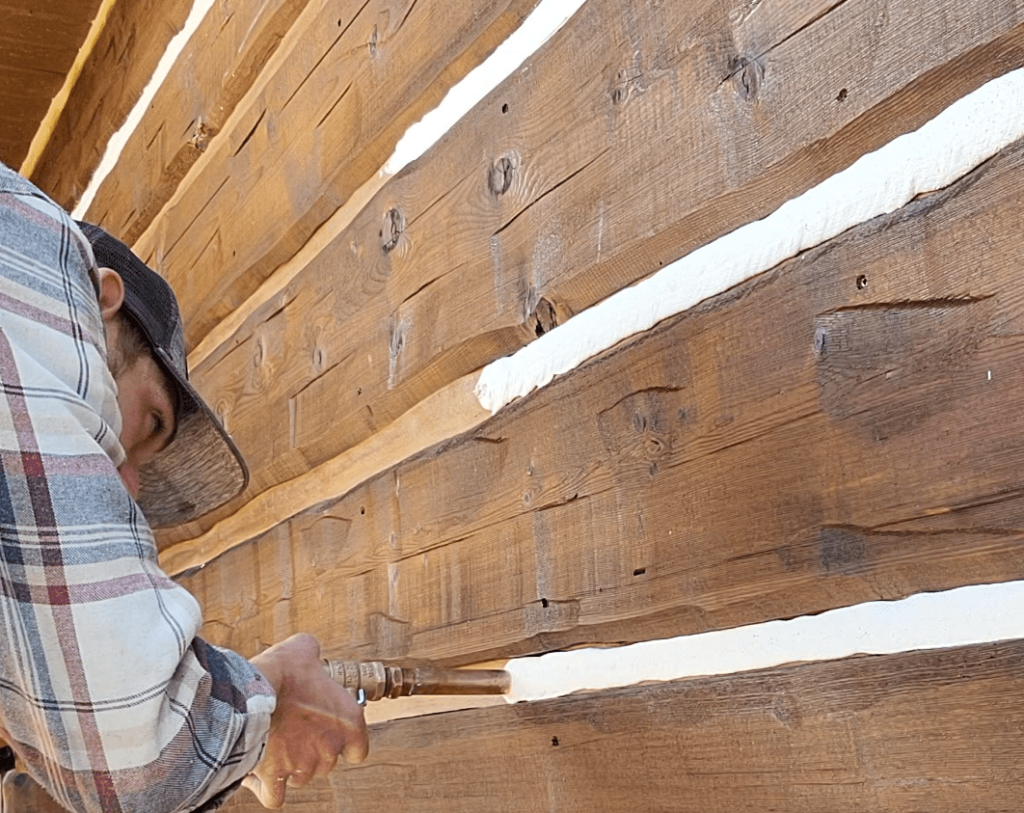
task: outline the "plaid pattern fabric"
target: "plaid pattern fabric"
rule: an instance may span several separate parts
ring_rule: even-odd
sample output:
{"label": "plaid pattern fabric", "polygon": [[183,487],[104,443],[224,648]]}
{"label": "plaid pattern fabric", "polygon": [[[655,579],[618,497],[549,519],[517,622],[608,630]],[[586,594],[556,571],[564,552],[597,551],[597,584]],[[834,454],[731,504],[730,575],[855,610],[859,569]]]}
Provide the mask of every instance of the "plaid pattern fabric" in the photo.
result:
{"label": "plaid pattern fabric", "polygon": [[196,600],[159,570],[151,529],[120,481],[116,467],[124,458],[114,383],[109,373],[89,245],[66,214],[17,174],[0,165],[0,636],[0,735],[15,747],[33,776],[67,808],[85,811],[189,811],[229,787],[252,769],[262,750],[274,704],[272,688],[246,659],[195,638],[202,619]]}

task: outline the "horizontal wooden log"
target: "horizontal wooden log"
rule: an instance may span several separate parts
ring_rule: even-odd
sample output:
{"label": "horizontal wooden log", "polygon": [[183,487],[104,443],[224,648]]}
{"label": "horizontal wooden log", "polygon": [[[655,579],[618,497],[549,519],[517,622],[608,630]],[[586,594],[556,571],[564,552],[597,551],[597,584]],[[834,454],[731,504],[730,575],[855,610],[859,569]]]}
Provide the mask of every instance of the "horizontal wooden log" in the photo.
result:
{"label": "horizontal wooden log", "polygon": [[[443,385],[527,343],[567,317],[705,242],[766,213],[899,133],[912,129],[979,84],[1024,59],[1024,4],[1019,14],[1000,3],[939,6],[900,1],[878,22],[874,3],[810,4],[768,0],[742,21],[744,3],[635,4],[622,14],[620,4],[591,0],[526,70],[482,105],[421,162],[387,185],[364,212],[217,350],[196,366],[195,379],[226,416],[254,471],[250,495],[297,476],[367,438]],[[732,73],[742,54],[756,54],[764,71],[756,97],[745,99]],[[221,517],[176,531],[174,541],[198,535]],[[575,93],[566,93],[565,77],[587,77]],[[637,81],[623,82],[635,57]],[[903,58],[910,41],[922,59]],[[382,246],[382,230],[396,241]]]}
{"label": "horizontal wooden log", "polygon": [[858,228],[638,338],[519,402],[462,439],[388,471],[336,502],[293,519],[289,530],[230,552],[188,581],[205,607],[226,622],[225,643],[248,650],[268,608],[243,606],[217,588],[218,571],[247,582],[258,552],[268,547],[291,559],[297,578],[286,606],[292,629],[308,628],[348,655],[469,662],[589,643],[633,641],[737,626],[920,592],[1023,577],[1024,419],[1016,401],[1024,380],[1024,302],[1019,285],[1024,147],[1020,142],[949,188]]}
{"label": "horizontal wooden log", "polygon": [[282,520],[300,514],[316,504],[332,502],[365,481],[429,448],[445,442],[482,424],[490,415],[479,403],[473,391],[476,376],[468,376],[434,394],[373,437],[372,441],[356,446],[304,476],[262,493],[240,511],[224,520],[208,533],[165,550],[160,558],[162,568],[171,575],[204,565],[237,545],[239,540],[252,539],[274,529]]}
{"label": "horizontal wooden log", "polygon": [[0,90],[0,161],[17,170],[28,153],[37,129],[46,116],[52,98],[58,94],[82,44],[86,39],[101,0],[52,0],[46,3],[8,2],[0,6],[0,76],[4,77]]}
{"label": "horizontal wooden log", "polygon": [[[1024,779],[1019,768],[1020,734],[1024,721],[1023,643],[1015,642],[788,667],[727,677],[644,686],[542,702],[445,714],[373,726],[370,756],[363,765],[339,767],[327,780],[288,791],[286,811],[414,809],[421,812],[545,810],[599,812],[783,810],[797,812],[1002,811],[1015,809],[1024,790]],[[239,793],[226,810],[260,811],[252,794]]]}
{"label": "horizontal wooden log", "polygon": [[72,209],[85,190],[104,153],[109,138],[124,122],[151,78],[170,41],[183,26],[193,5],[192,0],[120,0],[113,7],[93,50],[86,62],[70,97],[31,176],[34,182],[65,208]]}
{"label": "horizontal wooden log", "polygon": [[405,130],[439,102],[446,91],[496,48],[533,8],[537,0],[487,0],[454,4],[437,0],[373,0],[340,4],[320,0],[310,5],[274,62],[280,67],[239,108],[163,213],[135,244],[139,255],[155,264],[179,292],[190,346],[249,295],[275,268],[294,254],[314,232],[357,188],[381,168]]}
{"label": "horizontal wooden log", "polygon": [[199,26],[155,96],[145,116],[124,147],[118,163],[100,187],[84,219],[99,224],[129,244],[133,244],[172,195],[179,183],[224,125],[306,5],[307,0],[272,0],[260,3],[242,0],[215,3]]}

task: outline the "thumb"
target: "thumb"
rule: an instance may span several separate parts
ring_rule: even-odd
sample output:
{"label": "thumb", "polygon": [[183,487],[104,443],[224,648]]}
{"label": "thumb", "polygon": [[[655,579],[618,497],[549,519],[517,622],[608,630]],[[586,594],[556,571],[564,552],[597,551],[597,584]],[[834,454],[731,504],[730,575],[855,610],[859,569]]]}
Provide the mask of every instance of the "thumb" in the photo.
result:
{"label": "thumb", "polygon": [[287,782],[277,781],[264,782],[257,774],[249,774],[242,780],[242,785],[253,793],[265,808],[277,809],[283,806]]}

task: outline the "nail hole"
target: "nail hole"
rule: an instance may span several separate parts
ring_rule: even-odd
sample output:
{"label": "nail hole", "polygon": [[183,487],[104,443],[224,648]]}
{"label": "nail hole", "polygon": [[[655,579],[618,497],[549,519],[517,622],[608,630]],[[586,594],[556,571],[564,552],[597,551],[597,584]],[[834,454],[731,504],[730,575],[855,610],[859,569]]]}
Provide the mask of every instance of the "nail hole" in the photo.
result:
{"label": "nail hole", "polygon": [[543,608],[548,608],[549,606],[549,600],[546,598],[541,598],[541,603]]}
{"label": "nail hole", "polygon": [[553,736],[551,742],[552,746],[556,746],[556,748],[560,744],[557,736]]}
{"label": "nail hole", "polygon": [[636,576],[640,576],[645,574],[646,572],[646,568],[638,568],[633,571],[633,575]]}
{"label": "nail hole", "polygon": [[862,290],[866,288],[868,283],[868,279],[866,275],[859,275],[856,280],[856,286],[858,290]]}
{"label": "nail hole", "polygon": [[839,93],[836,98],[837,101],[841,102],[845,101],[848,96],[848,90],[844,87]]}
{"label": "nail hole", "polygon": [[504,103],[501,108],[503,114],[507,114],[509,111],[509,105],[506,103]]}
{"label": "nail hole", "polygon": [[361,507],[360,512],[361,515],[365,515],[366,512],[365,507]]}

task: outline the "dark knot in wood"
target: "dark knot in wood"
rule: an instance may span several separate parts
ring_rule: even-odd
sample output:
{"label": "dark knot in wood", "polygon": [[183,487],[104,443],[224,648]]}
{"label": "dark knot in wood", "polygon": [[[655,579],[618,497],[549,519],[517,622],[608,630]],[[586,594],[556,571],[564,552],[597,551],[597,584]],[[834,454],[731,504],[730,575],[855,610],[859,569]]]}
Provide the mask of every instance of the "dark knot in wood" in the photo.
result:
{"label": "dark knot in wood", "polygon": [[740,57],[733,64],[734,75],[739,95],[746,101],[751,102],[755,100],[759,94],[764,78],[764,67],[756,58]]}
{"label": "dark knot in wood", "polygon": [[188,142],[190,147],[200,152],[205,152],[212,138],[216,135],[217,131],[200,120],[196,125],[195,129]]}
{"label": "dark knot in wood", "polygon": [[542,336],[558,325],[558,316],[555,305],[545,298],[541,298],[533,311],[527,319],[527,327],[538,337]]}
{"label": "dark knot in wood", "polygon": [[493,164],[490,170],[488,182],[491,193],[496,197],[506,194],[511,187],[515,173],[515,167],[512,161],[507,157],[503,157]]}
{"label": "dark knot in wood", "polygon": [[382,248],[385,254],[388,254],[397,247],[405,227],[405,222],[404,217],[400,211],[394,208],[385,213],[383,226],[380,233],[381,243]]}

